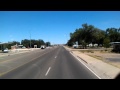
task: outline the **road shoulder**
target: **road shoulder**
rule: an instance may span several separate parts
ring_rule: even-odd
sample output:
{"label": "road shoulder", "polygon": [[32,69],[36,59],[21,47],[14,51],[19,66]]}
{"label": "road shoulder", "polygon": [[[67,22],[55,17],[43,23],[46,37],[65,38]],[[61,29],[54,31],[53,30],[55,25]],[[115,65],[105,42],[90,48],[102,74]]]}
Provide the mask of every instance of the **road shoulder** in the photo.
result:
{"label": "road shoulder", "polygon": [[80,58],[81,62],[82,61],[93,71],[100,77],[103,79],[114,79],[116,76],[117,75],[120,73],[120,69],[116,67],[104,62],[100,60],[87,55],[78,51],[74,51],[71,49],[67,47],[64,47],[64,48],[72,53],[77,57]]}

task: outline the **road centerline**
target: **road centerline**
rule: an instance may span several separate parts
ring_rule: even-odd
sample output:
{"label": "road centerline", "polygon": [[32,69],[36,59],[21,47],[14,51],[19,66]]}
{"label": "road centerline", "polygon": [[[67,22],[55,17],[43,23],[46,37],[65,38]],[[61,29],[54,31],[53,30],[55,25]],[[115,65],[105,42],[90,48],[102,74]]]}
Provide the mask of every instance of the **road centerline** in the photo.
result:
{"label": "road centerline", "polygon": [[46,76],[47,76],[51,68],[52,67],[49,67],[45,75]]}

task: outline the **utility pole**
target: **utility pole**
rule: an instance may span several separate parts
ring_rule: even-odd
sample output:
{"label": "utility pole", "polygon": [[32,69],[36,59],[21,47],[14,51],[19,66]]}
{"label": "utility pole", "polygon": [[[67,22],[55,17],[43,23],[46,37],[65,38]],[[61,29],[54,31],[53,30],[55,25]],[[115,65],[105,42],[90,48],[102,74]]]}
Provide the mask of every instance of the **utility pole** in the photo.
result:
{"label": "utility pole", "polygon": [[30,32],[30,49],[31,47],[31,30]]}

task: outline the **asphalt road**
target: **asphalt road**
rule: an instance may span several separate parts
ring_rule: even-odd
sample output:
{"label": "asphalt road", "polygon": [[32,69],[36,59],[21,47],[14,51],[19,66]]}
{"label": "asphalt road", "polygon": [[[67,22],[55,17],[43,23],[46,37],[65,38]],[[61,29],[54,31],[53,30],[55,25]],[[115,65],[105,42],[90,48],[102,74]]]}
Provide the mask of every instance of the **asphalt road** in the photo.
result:
{"label": "asphalt road", "polygon": [[[64,48],[65,47],[60,46],[56,48],[47,49],[42,51],[38,51],[33,53],[25,54],[24,55],[19,57],[19,61],[20,60],[27,59],[31,59],[30,61],[25,64],[10,71],[1,76],[0,75],[0,79],[99,79],[89,70],[81,63],[74,57],[70,54],[71,53]],[[13,56],[10,58],[15,59],[13,58],[18,59],[16,56]]]}

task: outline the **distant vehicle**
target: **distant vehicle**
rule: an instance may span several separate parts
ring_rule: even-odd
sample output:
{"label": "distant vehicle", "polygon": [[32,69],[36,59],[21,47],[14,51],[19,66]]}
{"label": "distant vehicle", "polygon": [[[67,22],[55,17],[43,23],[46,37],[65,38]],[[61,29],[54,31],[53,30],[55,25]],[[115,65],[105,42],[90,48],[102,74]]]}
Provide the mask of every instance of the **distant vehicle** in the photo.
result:
{"label": "distant vehicle", "polygon": [[45,49],[45,45],[41,45],[41,49]]}
{"label": "distant vehicle", "polygon": [[78,45],[73,45],[73,48],[78,48]]}
{"label": "distant vehicle", "polygon": [[23,46],[22,48],[25,49],[27,47]]}
{"label": "distant vehicle", "polygon": [[1,50],[5,53],[8,53],[9,51],[7,47],[6,49]]}

